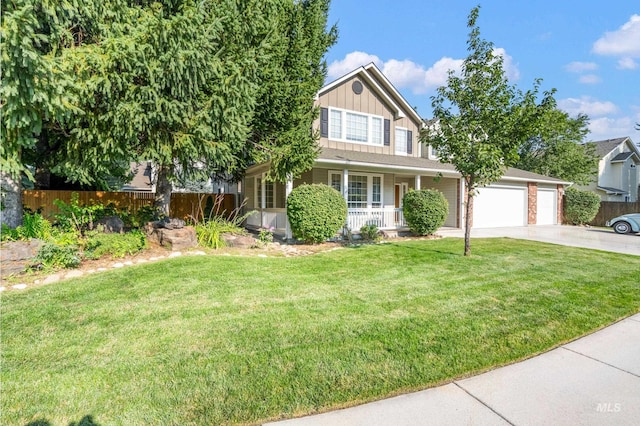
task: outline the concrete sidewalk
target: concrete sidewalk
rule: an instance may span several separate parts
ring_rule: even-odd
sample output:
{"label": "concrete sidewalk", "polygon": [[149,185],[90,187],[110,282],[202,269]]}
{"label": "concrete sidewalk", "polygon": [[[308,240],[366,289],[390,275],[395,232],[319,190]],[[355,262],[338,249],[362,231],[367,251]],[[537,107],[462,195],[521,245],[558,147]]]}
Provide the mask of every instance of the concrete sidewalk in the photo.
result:
{"label": "concrete sidewalk", "polygon": [[606,328],[531,359],[443,386],[350,408],[302,418],[271,423],[267,425],[290,426],[343,425],[358,426],[476,425],[640,425],[640,313]]}

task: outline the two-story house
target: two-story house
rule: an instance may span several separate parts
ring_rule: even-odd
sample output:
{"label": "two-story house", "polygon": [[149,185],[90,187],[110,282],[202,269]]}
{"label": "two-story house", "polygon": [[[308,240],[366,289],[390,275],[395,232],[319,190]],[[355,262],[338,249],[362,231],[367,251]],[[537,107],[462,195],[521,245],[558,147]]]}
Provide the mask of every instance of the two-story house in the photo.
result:
{"label": "two-story house", "polygon": [[[319,143],[321,151],[312,169],[299,178],[283,184],[265,181],[268,164],[257,164],[248,169],[242,186],[248,209],[258,211],[247,219],[247,225],[258,227],[274,227],[278,232],[288,233],[285,201],[292,188],[301,184],[325,183],[343,194],[348,206],[347,226],[356,233],[363,224],[376,224],[380,229],[393,230],[406,228],[402,210],[402,198],[410,189],[436,189],[442,191],[449,203],[449,214],[444,225],[448,227],[463,227],[464,182],[452,164],[441,164],[433,150],[419,142],[419,133],[426,123],[373,63],[357,69],[325,86],[317,93],[316,102],[320,109],[320,115],[314,126],[320,131]],[[473,227],[523,226],[531,224],[560,224],[563,188],[568,182],[516,169],[510,168],[500,181],[480,190],[474,202]]]}
{"label": "two-story house", "polygon": [[611,139],[594,142],[596,148],[596,152],[599,157],[598,174],[590,185],[582,186],[583,189],[593,191],[600,195],[602,201],[625,202],[635,202],[639,200],[640,184],[640,150],[629,137],[620,137],[622,138]]}

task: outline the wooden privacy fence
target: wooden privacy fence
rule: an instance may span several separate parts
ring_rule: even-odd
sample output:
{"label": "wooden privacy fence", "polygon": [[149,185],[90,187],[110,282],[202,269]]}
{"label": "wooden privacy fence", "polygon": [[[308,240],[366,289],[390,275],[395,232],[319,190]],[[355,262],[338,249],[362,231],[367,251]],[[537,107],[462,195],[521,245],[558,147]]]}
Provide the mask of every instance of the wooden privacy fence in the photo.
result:
{"label": "wooden privacy fence", "polygon": [[[44,217],[51,218],[60,212],[54,201],[57,199],[69,204],[73,193],[78,193],[78,201],[80,205],[86,205],[101,204],[105,205],[112,204],[121,209],[128,208],[130,213],[134,213],[143,206],[153,206],[155,194],[150,192],[117,192],[95,191],[69,191],[47,190],[24,190],[23,195],[23,206],[34,211],[40,210]],[[188,219],[190,215],[198,215],[201,206],[204,211],[215,206],[217,199],[220,204],[218,209],[219,213],[229,215],[236,206],[236,199],[234,194],[171,193],[170,216],[184,219]],[[221,201],[218,197],[223,197]]]}
{"label": "wooden privacy fence", "polygon": [[621,215],[631,213],[640,213],[640,202],[631,203],[627,202],[601,202],[599,212],[591,223],[592,226],[605,226],[606,221]]}

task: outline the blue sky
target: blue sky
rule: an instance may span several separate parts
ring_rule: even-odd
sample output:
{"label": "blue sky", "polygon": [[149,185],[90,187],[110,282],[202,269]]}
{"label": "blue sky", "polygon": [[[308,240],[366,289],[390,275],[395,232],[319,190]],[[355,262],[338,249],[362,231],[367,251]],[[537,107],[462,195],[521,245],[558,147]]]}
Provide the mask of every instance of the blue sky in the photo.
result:
{"label": "blue sky", "polygon": [[532,88],[535,78],[542,78],[542,90],[557,89],[556,98],[560,107],[574,116],[581,112],[590,116],[590,140],[630,136],[635,143],[640,143],[640,132],[634,129],[635,123],[640,122],[640,2],[636,0],[583,1],[565,0],[488,0],[484,2],[460,0],[441,1],[397,0],[393,1],[371,0],[365,2],[346,0],[332,0],[328,23],[338,25],[339,39],[327,54],[328,82],[362,65],[374,61],[396,87],[424,118],[432,117],[431,98],[438,86],[446,84],[447,70],[459,68],[461,61],[467,56],[466,43],[468,32],[466,24],[469,11],[480,3],[479,25],[482,37],[492,42],[505,60],[505,68],[511,81],[524,91]]}

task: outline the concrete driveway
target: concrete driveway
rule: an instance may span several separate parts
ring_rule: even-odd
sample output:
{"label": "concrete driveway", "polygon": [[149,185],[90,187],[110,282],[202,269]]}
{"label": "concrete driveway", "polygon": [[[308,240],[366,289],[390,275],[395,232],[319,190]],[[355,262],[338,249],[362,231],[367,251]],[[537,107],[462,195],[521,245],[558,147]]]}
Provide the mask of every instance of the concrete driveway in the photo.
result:
{"label": "concrete driveway", "polygon": [[[481,238],[504,237],[519,239],[524,239],[569,246],[586,248],[640,256],[640,235],[634,234],[619,235],[609,229],[555,225],[541,226],[515,227],[480,229],[472,229],[471,234],[472,238]],[[438,231],[439,235],[450,237],[464,237],[464,231],[459,229],[443,229]]]}

